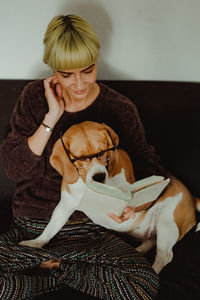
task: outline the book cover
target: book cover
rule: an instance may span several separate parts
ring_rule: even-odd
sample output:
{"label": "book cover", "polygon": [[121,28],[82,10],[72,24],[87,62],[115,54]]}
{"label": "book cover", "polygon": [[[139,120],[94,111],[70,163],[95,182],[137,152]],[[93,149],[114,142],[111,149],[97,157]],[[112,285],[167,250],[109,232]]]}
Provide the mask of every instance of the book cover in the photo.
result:
{"label": "book cover", "polygon": [[90,218],[94,221],[94,218],[97,218],[107,216],[107,212],[111,212],[119,216],[120,216],[126,207],[129,206],[134,207],[134,208],[146,203],[156,200],[165,188],[169,183],[171,179],[165,179],[161,176],[157,176],[153,175],[153,176],[148,177],[130,184],[129,188],[125,192],[115,187],[108,185],[96,182],[92,182],[88,184],[85,191],[78,208],[77,209],[82,211]]}

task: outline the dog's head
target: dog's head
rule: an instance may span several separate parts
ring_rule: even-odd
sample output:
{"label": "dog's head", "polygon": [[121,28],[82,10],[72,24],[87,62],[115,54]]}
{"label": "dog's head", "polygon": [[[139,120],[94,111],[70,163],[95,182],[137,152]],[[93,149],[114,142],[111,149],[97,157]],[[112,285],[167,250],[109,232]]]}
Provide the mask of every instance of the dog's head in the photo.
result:
{"label": "dog's head", "polygon": [[64,180],[70,185],[78,180],[79,175],[81,176],[84,182],[89,182],[93,180],[105,183],[108,176],[108,171],[107,171],[109,162],[112,158],[114,149],[118,146],[119,140],[117,135],[109,126],[90,121],[88,121],[74,125],[67,130],[62,137],[55,143],[50,160],[51,165],[62,175]]}

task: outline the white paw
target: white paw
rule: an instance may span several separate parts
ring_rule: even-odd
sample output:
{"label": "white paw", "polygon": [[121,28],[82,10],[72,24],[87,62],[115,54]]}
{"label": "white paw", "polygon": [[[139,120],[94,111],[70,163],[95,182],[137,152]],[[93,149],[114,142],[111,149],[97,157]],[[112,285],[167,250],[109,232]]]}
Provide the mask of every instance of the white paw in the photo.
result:
{"label": "white paw", "polygon": [[32,247],[37,248],[42,248],[46,243],[39,241],[38,241],[35,239],[31,240],[28,240],[19,242],[19,245],[24,246]]}
{"label": "white paw", "polygon": [[152,265],[153,270],[158,274],[159,274],[164,266],[158,265],[155,263]]}
{"label": "white paw", "polygon": [[196,230],[194,231],[199,231],[200,229],[200,223],[198,223],[196,227]]}

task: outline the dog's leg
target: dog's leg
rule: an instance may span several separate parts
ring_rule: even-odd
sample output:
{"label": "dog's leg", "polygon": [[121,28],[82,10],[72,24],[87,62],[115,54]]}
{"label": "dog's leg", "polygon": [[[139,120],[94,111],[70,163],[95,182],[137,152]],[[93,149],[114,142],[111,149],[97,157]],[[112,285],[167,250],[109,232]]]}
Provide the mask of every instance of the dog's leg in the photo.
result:
{"label": "dog's leg", "polygon": [[158,275],[163,268],[163,267],[171,261],[173,257],[173,253],[172,249],[176,242],[177,242],[179,235],[179,231],[177,226],[175,222],[173,220],[171,223],[159,222],[159,228],[157,228],[157,247],[155,260],[153,266],[152,266],[154,270],[155,270]]}
{"label": "dog's leg", "polygon": [[144,254],[151,250],[156,243],[156,241],[154,240],[149,239],[149,240],[142,241],[144,242],[139,246],[136,248],[137,251],[143,254]]}
{"label": "dog's leg", "polygon": [[84,192],[85,185],[82,179],[79,177],[78,181],[76,183],[69,185],[70,191],[70,193],[66,191],[68,190],[62,189],[61,194],[61,198],[58,204],[54,210],[51,217],[50,221],[40,236],[32,240],[22,241],[18,244],[25,246],[40,248],[42,247],[50,241],[50,239],[54,237],[58,232],[65,224],[74,211],[76,210],[79,205],[79,204]]}
{"label": "dog's leg", "polygon": [[41,235],[39,236],[35,239],[31,240],[22,241],[18,244],[25,246],[40,248],[42,247],[50,241],[58,232],[65,224],[70,216],[75,210],[75,206],[73,208],[70,202],[72,201],[67,201],[70,199],[67,199],[66,194],[69,194],[65,191],[61,193],[61,198],[58,204],[54,210],[49,223],[48,224],[45,228]]}

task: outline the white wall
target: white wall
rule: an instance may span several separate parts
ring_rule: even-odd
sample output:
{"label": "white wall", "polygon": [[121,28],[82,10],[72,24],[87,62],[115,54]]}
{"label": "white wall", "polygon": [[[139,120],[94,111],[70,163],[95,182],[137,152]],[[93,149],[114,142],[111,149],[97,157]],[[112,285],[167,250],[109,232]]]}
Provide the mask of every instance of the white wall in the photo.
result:
{"label": "white wall", "polygon": [[0,0],[0,78],[27,78],[32,79],[41,78],[50,74],[50,70],[42,63],[43,47],[42,40],[48,23],[54,15],[74,13],[83,17],[91,23],[99,35],[102,47],[99,68],[99,79],[162,80],[193,81],[200,81],[200,0],[194,0]]}

